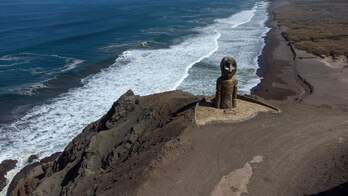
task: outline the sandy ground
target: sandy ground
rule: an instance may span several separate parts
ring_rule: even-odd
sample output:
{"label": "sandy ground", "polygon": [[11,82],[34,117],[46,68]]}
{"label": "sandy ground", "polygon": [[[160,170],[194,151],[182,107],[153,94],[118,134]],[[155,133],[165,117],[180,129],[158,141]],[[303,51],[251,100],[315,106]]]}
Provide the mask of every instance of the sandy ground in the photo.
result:
{"label": "sandy ground", "polygon": [[203,126],[207,124],[216,123],[228,123],[244,121],[250,119],[254,117],[259,113],[264,112],[278,112],[278,111],[268,107],[254,103],[238,99],[237,100],[237,108],[223,110],[212,107],[197,105],[195,109],[195,120],[197,125],[199,126]]}
{"label": "sandy ground", "polygon": [[[244,193],[257,196],[264,195],[270,196],[291,195],[309,195],[324,191],[343,183],[347,180],[348,162],[346,150],[348,146],[348,124],[347,113],[324,108],[309,106],[297,105],[290,106],[281,106],[284,111],[278,114],[263,113],[250,120],[238,123],[211,125],[187,130],[181,137],[182,145],[169,151],[163,160],[157,164],[147,177],[138,195],[209,195],[213,196],[222,195],[240,195]],[[230,186],[230,190],[225,187]]]}
{"label": "sandy ground", "polygon": [[322,105],[336,109],[347,110],[348,96],[348,62],[345,57],[343,57],[335,61],[329,58],[325,58],[323,59],[299,50],[296,51],[298,57],[295,62],[297,70],[301,75],[304,78],[313,86],[313,91],[311,96],[307,96],[303,99],[304,103],[318,106]]}

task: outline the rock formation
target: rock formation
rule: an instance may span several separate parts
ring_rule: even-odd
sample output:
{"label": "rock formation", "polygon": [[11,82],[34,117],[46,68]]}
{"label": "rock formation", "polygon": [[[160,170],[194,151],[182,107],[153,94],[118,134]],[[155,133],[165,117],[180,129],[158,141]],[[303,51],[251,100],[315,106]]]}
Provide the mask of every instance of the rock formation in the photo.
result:
{"label": "rock formation", "polygon": [[31,163],[38,159],[38,156],[36,155],[33,155],[29,156],[29,157],[27,161],[29,163]]}
{"label": "rock formation", "polygon": [[3,160],[5,161],[1,162],[0,167],[0,192],[6,185],[6,179],[5,177],[8,171],[9,171],[16,167],[16,165],[17,161],[15,160]]}
{"label": "rock formation", "polygon": [[9,188],[7,196],[24,196],[33,195],[42,196],[46,195],[53,196],[75,196],[106,195],[133,195],[137,185],[139,184],[151,162],[158,157],[164,144],[179,135],[185,128],[194,124],[193,111],[198,98],[188,93],[176,91],[142,97],[134,95],[131,90],[123,95],[101,119],[87,126],[66,148],[62,153],[29,165],[16,175]]}

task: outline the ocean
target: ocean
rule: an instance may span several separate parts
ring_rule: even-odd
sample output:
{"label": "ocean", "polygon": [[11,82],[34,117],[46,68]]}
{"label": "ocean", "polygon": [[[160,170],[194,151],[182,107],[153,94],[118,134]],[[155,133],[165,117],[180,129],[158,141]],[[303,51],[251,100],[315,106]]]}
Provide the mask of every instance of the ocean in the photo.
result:
{"label": "ocean", "polygon": [[197,94],[209,95],[214,93],[216,79],[220,75],[219,62],[226,54],[236,58],[238,65],[237,77],[239,81],[239,89],[241,93],[249,93],[251,89],[259,83],[260,79],[256,74],[258,67],[258,59],[264,46],[264,37],[269,29],[265,25],[268,15],[267,10],[268,2],[258,0],[102,0],[96,1],[74,0],[0,0],[0,162],[6,159],[15,159],[19,161],[16,169],[11,171],[7,176],[11,179],[17,171],[27,164],[27,158],[34,154],[41,158],[58,151],[62,151],[71,139],[81,132],[82,128],[101,117],[110,107],[115,100],[130,88],[137,94],[144,95],[177,89],[181,89]]}

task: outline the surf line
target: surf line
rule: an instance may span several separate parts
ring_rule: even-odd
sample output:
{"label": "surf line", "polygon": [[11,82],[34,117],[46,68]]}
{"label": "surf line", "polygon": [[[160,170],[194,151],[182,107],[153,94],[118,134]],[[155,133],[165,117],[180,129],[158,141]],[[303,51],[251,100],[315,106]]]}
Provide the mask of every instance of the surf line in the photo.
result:
{"label": "surf line", "polygon": [[[258,10],[257,9],[261,6],[262,6],[262,3],[267,5],[267,3],[263,1],[262,0],[261,5],[256,3],[251,10],[244,10],[232,15],[231,16],[227,18],[215,19],[216,23],[202,29],[204,33],[204,30],[208,30],[209,28],[214,27],[219,28],[219,26],[227,22],[223,22],[225,21],[239,15],[247,12],[251,12],[252,13],[250,17],[247,20],[243,21],[237,23],[232,25],[230,28],[233,29],[239,27],[239,26],[244,24],[250,22],[255,15]],[[213,30],[215,31],[216,36],[214,40],[215,44],[215,48],[210,52],[208,54],[201,57],[197,60],[187,66],[184,73],[183,77],[178,81],[174,84],[174,86],[169,90],[174,90],[178,88],[184,81],[189,75],[189,70],[196,64],[200,62],[206,58],[208,58],[218,51],[219,47],[219,39],[221,38],[222,34],[217,29]]]}
{"label": "surf line", "polygon": [[215,47],[211,52],[204,56],[203,56],[197,60],[190,64],[186,67],[184,75],[179,81],[174,84],[173,88],[170,89],[173,90],[177,89],[180,85],[189,75],[188,73],[191,68],[197,63],[201,62],[204,59],[209,57],[217,51],[219,47],[218,45],[218,41],[221,36],[221,33],[220,33],[216,31],[216,35],[217,35],[214,40],[215,42]]}

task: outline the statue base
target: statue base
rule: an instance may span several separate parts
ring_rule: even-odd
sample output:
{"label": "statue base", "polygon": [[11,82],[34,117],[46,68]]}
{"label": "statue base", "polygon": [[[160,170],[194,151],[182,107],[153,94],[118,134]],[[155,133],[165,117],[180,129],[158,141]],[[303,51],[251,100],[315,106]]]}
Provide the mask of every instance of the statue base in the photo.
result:
{"label": "statue base", "polygon": [[229,123],[245,121],[254,117],[261,112],[274,112],[278,113],[279,112],[267,106],[252,102],[239,99],[237,99],[237,107],[230,109],[219,109],[209,106],[209,104],[201,104],[196,106],[195,113],[195,121],[198,126],[202,126],[211,123],[222,123],[220,122]]}

